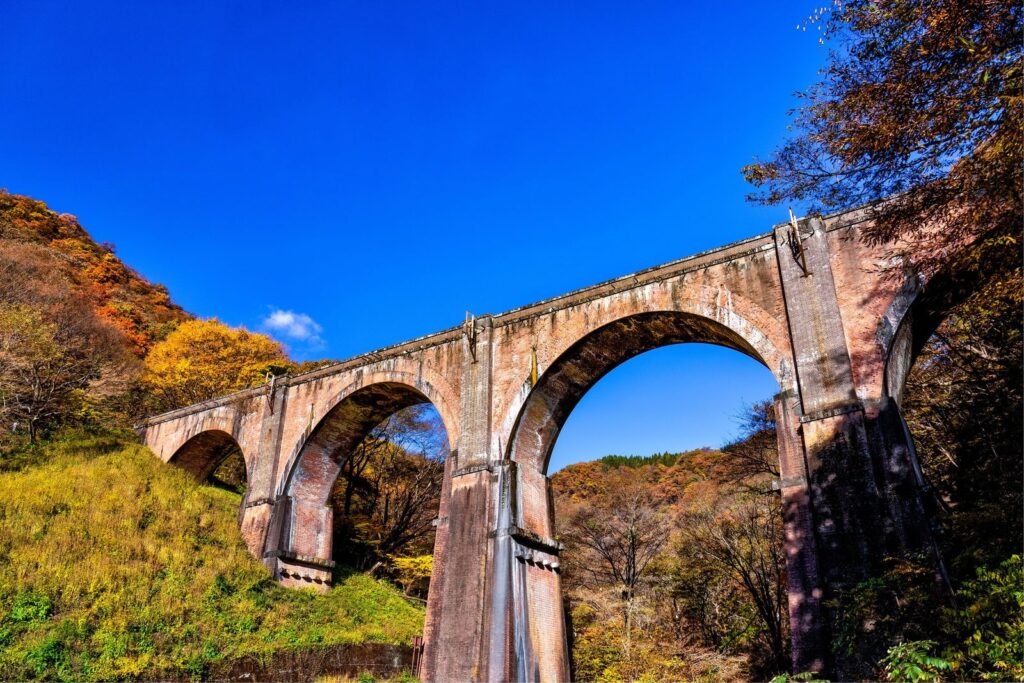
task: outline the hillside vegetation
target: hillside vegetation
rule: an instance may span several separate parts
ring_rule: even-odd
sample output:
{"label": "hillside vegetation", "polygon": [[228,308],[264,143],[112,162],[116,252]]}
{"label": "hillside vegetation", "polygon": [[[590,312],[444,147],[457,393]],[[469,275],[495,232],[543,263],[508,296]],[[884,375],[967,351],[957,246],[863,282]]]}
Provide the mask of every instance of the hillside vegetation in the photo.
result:
{"label": "hillside vegetation", "polygon": [[107,680],[133,678],[208,677],[244,656],[264,660],[281,651],[324,648],[334,644],[372,642],[406,644],[422,631],[423,613],[389,584],[360,574],[342,575],[328,594],[284,589],[273,582],[265,568],[248,554],[238,533],[236,517],[240,498],[236,493],[195,483],[183,472],[164,465],[145,448],[113,435],[77,435],[35,450],[36,462],[0,474],[0,670],[4,679]]}
{"label": "hillside vegetation", "polygon": [[231,327],[217,320],[198,320],[173,303],[166,288],[146,280],[117,257],[113,245],[96,243],[72,215],[56,213],[40,201],[0,190],[0,455],[72,425],[129,426],[145,416],[264,383],[269,373],[304,371],[325,362],[296,363],[290,360],[281,344],[265,335]]}
{"label": "hillside vegetation", "polygon": [[[72,214],[58,214],[41,201],[0,190],[0,248],[8,263],[13,262],[27,268],[35,267],[46,272],[36,279],[61,281],[74,295],[86,298],[100,317],[118,330],[135,355],[144,355],[154,342],[163,338],[176,324],[191,317],[172,301],[165,286],[151,283],[116,257],[114,244],[97,244]],[[41,283],[29,282],[29,289]]]}
{"label": "hillside vegetation", "polygon": [[[789,670],[789,632],[781,502],[770,481],[778,476],[778,456],[771,403],[754,405],[740,440],[723,448],[645,456],[612,456],[568,466],[552,476],[558,535],[564,544],[562,585],[572,624],[572,656],[577,681],[766,680]],[[989,399],[984,448],[978,446],[979,437],[918,386],[965,387],[945,360],[962,347],[962,318],[953,318],[913,375],[910,417],[925,449],[925,469],[948,508],[939,537],[957,594],[954,601],[935,581],[935,557],[892,558],[883,574],[832,597],[829,606],[840,611],[840,629],[832,635],[834,648],[854,648],[871,653],[872,680],[1021,680],[1024,676],[1024,565],[1019,554],[1020,520],[1019,430],[1013,418],[998,419],[1000,414],[1020,415],[1019,395],[1003,384],[1000,395],[974,388],[969,395]],[[1007,481],[992,477],[997,471],[1015,471]],[[922,406],[948,420],[942,424]],[[988,381],[1006,381],[1000,372]]]}
{"label": "hillside vegetation", "polygon": [[[763,680],[788,669],[788,626],[785,608],[785,566],[781,545],[781,514],[776,496],[770,490],[771,472],[744,471],[736,454],[715,449],[699,449],[683,453],[664,453],[651,456],[607,456],[595,461],[570,465],[552,476],[559,537],[566,547],[563,557],[563,589],[572,618],[575,674],[579,680],[595,681],[726,680]],[[733,448],[750,449],[761,442],[759,429]],[[757,407],[763,422],[768,406]]]}

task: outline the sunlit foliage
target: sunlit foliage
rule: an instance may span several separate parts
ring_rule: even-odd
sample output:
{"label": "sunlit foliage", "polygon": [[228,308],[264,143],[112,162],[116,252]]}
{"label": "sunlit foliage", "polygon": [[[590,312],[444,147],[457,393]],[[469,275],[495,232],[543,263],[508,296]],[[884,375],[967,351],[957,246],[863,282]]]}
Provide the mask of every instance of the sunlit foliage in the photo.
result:
{"label": "sunlit foliage", "polygon": [[86,296],[74,290],[68,278],[52,268],[53,262],[47,254],[30,245],[15,245],[0,250],[0,450],[26,435],[31,442],[55,427],[91,416],[103,418],[125,411],[120,400],[137,376],[137,360],[130,354],[122,334],[97,314]]}
{"label": "sunlit foliage", "polygon": [[788,668],[788,619],[785,604],[785,580],[778,495],[760,481],[771,474],[749,469],[740,477],[731,451],[754,439],[763,447],[763,411],[752,411],[747,438],[723,451],[710,449],[634,458],[619,456],[568,466],[552,477],[560,539],[566,546],[563,556],[563,586],[572,616],[574,665],[579,680],[621,681],[656,680],[730,680],[768,677]]}
{"label": "sunlit foliage", "polygon": [[290,368],[290,363],[281,345],[269,337],[240,328],[232,328],[215,319],[207,320],[192,320],[182,323],[162,341],[153,346],[144,361],[144,385],[154,406],[159,409],[166,410],[191,404],[261,384],[266,380],[268,373],[278,373]]}
{"label": "sunlit foliage", "polygon": [[823,41],[833,47],[819,82],[802,94],[802,105],[796,110],[794,135],[766,161],[749,165],[743,173],[759,190],[751,197],[764,203],[805,202],[811,211],[829,211],[885,200],[875,208],[876,223],[866,228],[869,239],[884,243],[898,236],[917,243],[903,255],[920,270],[934,270],[946,260],[951,246],[974,240],[989,241],[1003,249],[1018,253],[1024,152],[1024,112],[1021,33],[1024,28],[1024,10],[1017,2],[962,0],[835,0],[808,20],[822,30]]}
{"label": "sunlit foliage", "polygon": [[130,350],[140,358],[155,341],[163,338],[175,325],[188,317],[180,307],[172,303],[166,288],[149,282],[118,259],[113,245],[96,243],[72,215],[53,212],[42,202],[0,190],[0,254],[43,268],[46,272],[42,279],[30,278],[21,282],[33,287],[45,284],[46,280],[62,281],[68,292],[85,298],[99,316],[121,332]]}

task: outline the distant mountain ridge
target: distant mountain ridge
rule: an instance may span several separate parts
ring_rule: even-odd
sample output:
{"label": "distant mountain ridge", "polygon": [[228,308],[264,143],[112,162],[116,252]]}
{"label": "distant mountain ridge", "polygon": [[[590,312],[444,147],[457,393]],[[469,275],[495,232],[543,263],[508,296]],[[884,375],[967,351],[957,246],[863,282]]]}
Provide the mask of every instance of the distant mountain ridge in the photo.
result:
{"label": "distant mountain ridge", "polygon": [[649,492],[651,503],[667,511],[680,511],[689,504],[705,500],[712,495],[718,495],[727,468],[726,461],[728,454],[718,449],[702,448],[678,453],[661,453],[648,456],[632,456],[610,455],[591,461],[568,465],[551,476],[557,517],[560,522],[573,510],[582,505],[591,503],[617,489],[627,489],[640,484]]}

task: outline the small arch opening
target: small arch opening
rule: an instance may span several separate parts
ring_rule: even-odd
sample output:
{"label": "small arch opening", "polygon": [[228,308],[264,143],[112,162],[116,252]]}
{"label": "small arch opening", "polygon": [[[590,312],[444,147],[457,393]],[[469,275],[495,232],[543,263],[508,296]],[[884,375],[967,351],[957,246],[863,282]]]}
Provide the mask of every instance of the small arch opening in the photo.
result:
{"label": "small arch opening", "polygon": [[429,388],[422,389],[396,382],[384,382],[362,387],[338,401],[306,439],[296,458],[286,489],[292,513],[284,544],[293,555],[311,557],[332,565],[334,583],[354,572],[366,573],[395,582],[411,600],[425,603],[429,589],[435,533],[450,439],[439,411],[428,397]]}
{"label": "small arch opening", "polygon": [[432,404],[424,403],[399,410],[374,427],[343,462],[328,499],[333,513],[332,559],[341,567],[386,577],[401,587],[406,595],[425,602],[428,593],[435,537],[435,522],[439,513],[445,463],[448,455],[448,438],[439,414]]}
{"label": "small arch opening", "polygon": [[195,435],[183,444],[171,458],[169,463],[185,470],[198,481],[239,494],[244,494],[247,482],[246,462],[240,446],[233,436],[221,430],[208,430]]}

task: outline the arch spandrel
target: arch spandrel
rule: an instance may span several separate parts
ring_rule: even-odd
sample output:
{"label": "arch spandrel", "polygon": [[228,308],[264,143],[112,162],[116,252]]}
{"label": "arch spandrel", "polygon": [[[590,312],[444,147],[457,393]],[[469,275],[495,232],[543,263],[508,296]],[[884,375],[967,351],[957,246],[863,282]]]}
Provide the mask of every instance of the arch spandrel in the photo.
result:
{"label": "arch spandrel", "polygon": [[205,432],[216,431],[224,432],[238,441],[244,453],[252,450],[247,442],[247,434],[243,423],[246,416],[231,406],[223,406],[216,409],[195,414],[179,420],[169,421],[147,431],[145,442],[164,462],[169,462],[187,442],[196,436]]}
{"label": "arch spandrel", "polygon": [[[913,292],[919,283],[905,271],[903,259],[894,256],[894,244],[870,244],[858,238],[859,227],[829,229],[825,233],[829,248],[831,272],[836,294],[836,304],[843,322],[843,332],[850,361],[850,367],[857,399],[864,401],[878,399],[882,392],[882,374],[884,370],[885,356],[878,344],[878,323],[885,320],[906,296],[908,288]],[[890,332],[894,334],[900,321],[896,320]]]}

